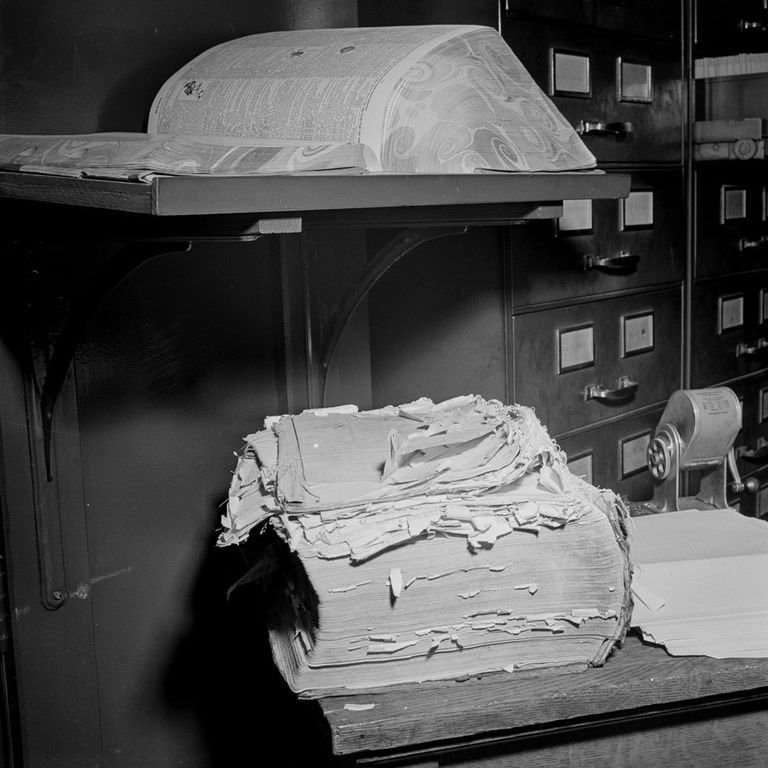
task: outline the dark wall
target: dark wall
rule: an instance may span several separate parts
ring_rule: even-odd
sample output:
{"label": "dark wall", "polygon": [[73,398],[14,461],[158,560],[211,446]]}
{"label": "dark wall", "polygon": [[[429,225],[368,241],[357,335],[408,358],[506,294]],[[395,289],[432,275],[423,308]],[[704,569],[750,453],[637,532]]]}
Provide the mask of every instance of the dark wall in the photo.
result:
{"label": "dark wall", "polygon": [[[367,242],[364,231],[325,230],[245,244],[197,244],[188,252],[160,255],[128,273],[117,286],[100,294],[99,272],[115,252],[99,246],[71,243],[49,253],[36,242],[56,228],[38,210],[28,224],[7,229],[19,248],[0,268],[0,497],[6,541],[25,768],[272,765],[268,746],[286,743],[286,765],[323,765],[318,743],[306,730],[317,710],[291,696],[270,662],[257,606],[245,589],[227,604],[226,589],[246,568],[241,552],[213,548],[214,532],[242,435],[261,427],[264,416],[304,407],[301,391],[306,337],[327,329],[339,304],[381,242]],[[128,2],[2,0],[1,133],[50,133],[142,130],[154,93],[175,70],[201,51],[225,39],[277,29],[357,25],[359,9],[353,0]],[[328,376],[327,403],[356,402],[364,407],[429,395],[436,399],[470,391],[503,399],[506,385],[502,266],[495,234],[490,230],[431,242],[404,259],[356,311],[343,335]],[[98,297],[100,306],[80,332],[54,420],[54,480],[46,480],[38,399],[48,357],[74,304]],[[360,24],[495,23],[495,3],[360,3]],[[41,603],[43,549],[65,603],[56,611]]]}
{"label": "dark wall", "polygon": [[[280,741],[306,713],[272,668],[257,607],[247,596],[226,601],[226,590],[246,567],[239,551],[214,549],[214,533],[242,435],[260,427],[265,416],[287,410],[284,356],[283,294],[292,290],[282,275],[279,246],[269,238],[246,244],[196,244],[189,252],[160,255],[132,271],[112,290],[104,291],[97,311],[78,335],[74,359],[55,410],[53,480],[46,480],[39,400],[47,359],[75,302],[99,296],[98,272],[116,254],[99,246],[68,243],[52,254],[36,242],[54,226],[37,212],[24,225],[5,232],[19,245],[0,273],[0,504],[7,551],[14,657],[19,698],[20,744],[25,768],[75,767],[267,765],[269,745]],[[142,130],[150,102],[163,81],[194,55],[225,39],[276,29],[356,25],[356,5],[350,0],[267,2],[80,2],[3,0],[0,131],[26,133]],[[40,595],[45,583],[40,552],[65,599],[58,610],[45,609]],[[303,750],[318,743],[309,738],[293,748],[298,765],[312,763]]]}
{"label": "dark wall", "polygon": [[278,3],[265,0],[229,0],[225,2],[133,0],[125,3],[112,0],[41,0],[32,3],[21,0],[3,0],[1,25],[2,43],[2,74],[0,81],[0,133],[65,133],[144,130],[150,103],[164,81],[194,56],[219,42],[254,33],[284,29],[351,26],[358,25],[354,0],[286,0]]}

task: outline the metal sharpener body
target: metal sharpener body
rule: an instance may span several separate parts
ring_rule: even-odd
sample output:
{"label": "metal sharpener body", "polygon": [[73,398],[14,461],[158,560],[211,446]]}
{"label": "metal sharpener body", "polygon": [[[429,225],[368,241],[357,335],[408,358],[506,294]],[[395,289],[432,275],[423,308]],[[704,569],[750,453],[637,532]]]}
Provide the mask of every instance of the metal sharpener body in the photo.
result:
{"label": "metal sharpener body", "polygon": [[[728,506],[726,498],[727,474],[729,464],[736,468],[732,456],[733,443],[741,428],[742,418],[741,404],[732,389],[725,387],[678,391],[672,393],[648,447],[648,466],[656,482],[652,505],[663,511],[697,508],[724,508]],[[700,475],[699,489],[695,496],[683,496],[682,474],[686,471],[698,471]]]}

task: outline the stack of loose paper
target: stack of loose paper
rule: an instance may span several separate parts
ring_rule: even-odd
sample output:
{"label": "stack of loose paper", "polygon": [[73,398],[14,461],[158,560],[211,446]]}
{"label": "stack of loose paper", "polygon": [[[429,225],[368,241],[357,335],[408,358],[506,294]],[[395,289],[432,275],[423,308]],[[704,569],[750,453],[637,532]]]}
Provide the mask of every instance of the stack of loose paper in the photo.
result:
{"label": "stack of loose paper", "polygon": [[248,436],[233,479],[220,545],[242,542],[254,527],[273,529],[286,544],[284,557],[272,555],[273,564],[258,563],[250,578],[269,578],[272,584],[270,633],[274,659],[292,688],[302,696],[481,674],[492,671],[601,664],[625,631],[629,615],[629,569],[624,529],[625,513],[616,497],[575,477],[531,409],[467,395],[436,404],[425,398],[405,405],[364,412],[351,407],[268,418],[263,431]]}
{"label": "stack of loose paper", "polygon": [[689,510],[664,513],[635,518],[632,536],[632,550],[635,567],[632,589],[635,598],[632,625],[640,628],[645,639],[665,646],[671,655],[705,655],[718,658],[733,657],[768,657],[768,522],[746,517],[731,509]]}

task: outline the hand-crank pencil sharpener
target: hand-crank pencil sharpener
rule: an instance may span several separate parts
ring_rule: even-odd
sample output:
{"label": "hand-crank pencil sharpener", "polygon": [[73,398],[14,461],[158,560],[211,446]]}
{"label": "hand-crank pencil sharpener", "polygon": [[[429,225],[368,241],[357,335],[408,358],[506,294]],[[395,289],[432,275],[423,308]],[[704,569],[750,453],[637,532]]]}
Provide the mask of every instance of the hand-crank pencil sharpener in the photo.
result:
{"label": "hand-crank pencil sharpener", "polygon": [[[741,481],[736,465],[733,444],[742,424],[742,409],[736,394],[728,387],[703,389],[676,390],[670,398],[648,446],[647,459],[649,469],[656,483],[652,504],[661,512],[688,509],[727,508],[727,490],[735,493],[758,490],[754,477]],[[682,472],[698,472],[700,480],[698,492],[692,496],[683,496]],[[729,486],[727,479],[729,470],[733,479]]]}

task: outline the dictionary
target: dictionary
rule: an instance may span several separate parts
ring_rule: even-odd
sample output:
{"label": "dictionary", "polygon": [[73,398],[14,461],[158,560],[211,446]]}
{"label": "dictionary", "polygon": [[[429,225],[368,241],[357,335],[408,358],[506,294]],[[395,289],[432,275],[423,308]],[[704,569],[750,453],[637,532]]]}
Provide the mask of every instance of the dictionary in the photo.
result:
{"label": "dictionary", "polygon": [[594,169],[596,162],[575,131],[533,79],[495,29],[471,25],[425,25],[417,26],[275,31],[230,40],[203,51],[167,79],[150,105],[146,132],[67,135],[0,135],[0,168],[30,172],[146,181],[153,174],[235,176],[316,173],[391,173],[555,172]]}
{"label": "dictionary", "polygon": [[308,698],[393,686],[535,669],[583,669],[602,664],[625,633],[631,612],[630,565],[627,548],[626,512],[620,499],[609,491],[593,487],[567,470],[564,456],[530,408],[466,394],[438,404],[426,399],[364,412],[349,406],[267,418],[264,429],[247,436],[235,470],[217,544],[237,546],[257,531],[270,542],[241,582],[257,581],[265,598],[272,656],[292,690]]}

